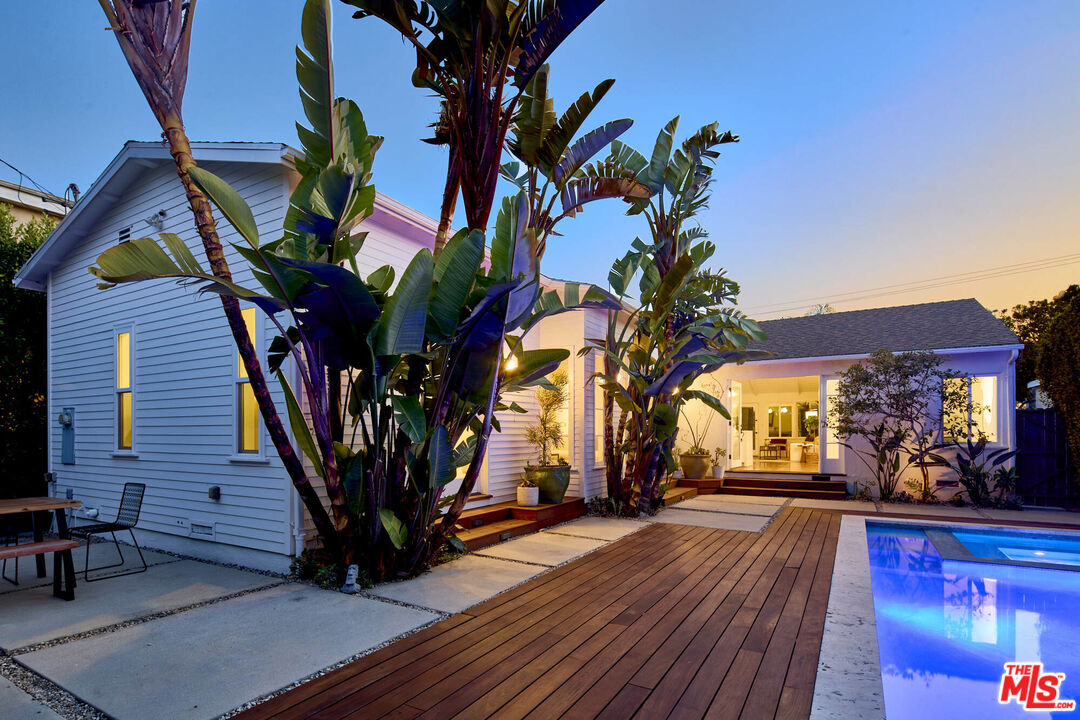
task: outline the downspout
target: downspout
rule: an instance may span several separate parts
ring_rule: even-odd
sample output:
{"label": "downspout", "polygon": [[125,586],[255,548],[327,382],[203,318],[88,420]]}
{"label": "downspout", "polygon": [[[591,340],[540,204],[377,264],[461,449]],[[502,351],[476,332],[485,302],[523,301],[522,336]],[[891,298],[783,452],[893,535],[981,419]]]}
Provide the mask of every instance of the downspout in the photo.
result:
{"label": "downspout", "polygon": [[[1015,363],[1018,357],[1019,351],[1014,348],[1010,353],[1007,369],[1007,381],[1006,406],[1008,410],[1009,425],[1008,430],[1008,446],[1010,450],[1015,450],[1017,446],[1016,433],[1016,396]],[[1014,460],[1011,460],[1010,465],[1014,465]]]}

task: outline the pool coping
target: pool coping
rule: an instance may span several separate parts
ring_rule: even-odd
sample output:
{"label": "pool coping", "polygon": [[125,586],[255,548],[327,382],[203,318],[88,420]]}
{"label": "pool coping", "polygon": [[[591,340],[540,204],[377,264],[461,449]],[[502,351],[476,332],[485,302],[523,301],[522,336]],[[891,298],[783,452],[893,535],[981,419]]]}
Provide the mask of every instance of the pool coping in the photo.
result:
{"label": "pool coping", "polygon": [[865,522],[870,518],[846,514],[841,521],[816,677],[810,720],[847,720],[854,717],[876,720],[885,718],[884,702]]}

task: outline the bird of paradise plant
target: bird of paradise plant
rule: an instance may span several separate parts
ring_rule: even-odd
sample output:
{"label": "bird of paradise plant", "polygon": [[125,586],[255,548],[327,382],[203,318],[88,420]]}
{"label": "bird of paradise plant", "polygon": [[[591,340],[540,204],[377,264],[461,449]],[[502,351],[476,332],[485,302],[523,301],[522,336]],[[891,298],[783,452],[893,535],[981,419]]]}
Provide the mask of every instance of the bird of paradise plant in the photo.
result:
{"label": "bird of paradise plant", "polygon": [[[544,317],[578,307],[617,307],[615,299],[597,288],[573,284],[544,292],[540,285],[538,243],[551,228],[535,224],[527,191],[504,199],[490,241],[489,263],[482,262],[488,237],[483,228],[463,229],[449,238],[436,258],[430,250],[419,251],[397,279],[388,265],[362,278],[354,259],[367,237],[357,227],[373,210],[372,164],[381,139],[369,134],[358,106],[333,94],[329,0],[307,0],[302,17],[303,48],[298,52],[297,71],[307,126],[297,126],[304,155],[295,162],[301,178],[291,196],[281,237],[265,242],[244,199],[222,180],[199,167],[186,168],[193,188],[214,203],[244,240],[235,248],[250,265],[261,288],[247,288],[202,267],[179,236],[163,233],[160,242],[144,237],[105,251],[91,270],[106,289],[118,283],[173,278],[263,309],[280,333],[269,352],[269,368],[278,375],[296,442],[326,487],[334,531],[321,537],[343,562],[360,564],[370,579],[413,574],[424,568],[441,545],[449,540],[479,472],[491,430],[499,428],[497,413],[508,409],[501,395],[538,384],[568,356],[568,350],[522,350],[522,337]],[[452,497],[444,497],[444,489],[463,467],[462,485]],[[517,362],[512,370],[502,361],[506,346]],[[310,427],[297,398],[302,394],[310,410]]]}

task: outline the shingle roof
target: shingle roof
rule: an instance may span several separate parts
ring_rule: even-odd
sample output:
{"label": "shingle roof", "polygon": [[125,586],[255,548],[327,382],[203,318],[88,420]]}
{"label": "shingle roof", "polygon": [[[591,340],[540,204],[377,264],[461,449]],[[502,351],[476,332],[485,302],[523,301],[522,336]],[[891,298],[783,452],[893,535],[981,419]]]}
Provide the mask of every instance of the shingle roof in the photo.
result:
{"label": "shingle roof", "polygon": [[1020,340],[1001,321],[974,299],[969,299],[852,311],[766,321],[758,323],[769,335],[767,342],[751,344],[754,348],[767,350],[774,354],[771,359],[782,359],[858,355],[866,355],[883,348],[897,352],[904,351],[1018,345]]}

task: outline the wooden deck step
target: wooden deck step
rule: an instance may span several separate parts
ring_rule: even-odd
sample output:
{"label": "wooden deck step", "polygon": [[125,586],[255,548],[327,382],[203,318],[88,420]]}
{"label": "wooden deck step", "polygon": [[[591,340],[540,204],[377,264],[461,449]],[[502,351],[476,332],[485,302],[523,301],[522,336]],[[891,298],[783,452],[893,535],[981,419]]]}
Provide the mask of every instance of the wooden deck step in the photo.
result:
{"label": "wooden deck step", "polygon": [[475,529],[502,520],[512,519],[511,510],[512,503],[501,503],[463,511],[459,518],[457,526],[463,530]]}
{"label": "wooden deck step", "polygon": [[724,485],[736,485],[742,487],[753,487],[777,489],[822,490],[828,491],[847,490],[845,481],[832,480],[825,476],[780,476],[774,477],[733,475],[725,477]]}
{"label": "wooden deck step", "polygon": [[714,478],[694,479],[689,479],[681,478],[678,482],[679,487],[696,489],[698,495],[714,494],[717,490],[723,484],[723,480]]}
{"label": "wooden deck step", "polygon": [[515,519],[511,518],[497,521],[472,529],[459,531],[457,535],[464,543],[468,551],[475,551],[517,537],[535,532],[540,529],[538,523],[528,520]]}
{"label": "wooden deck step", "polygon": [[672,487],[668,489],[663,498],[663,506],[668,506],[678,502],[698,496],[698,492],[695,488],[689,487]]}
{"label": "wooden deck step", "polygon": [[843,500],[846,496],[846,489],[822,490],[791,488],[773,488],[749,487],[726,484],[715,492],[722,494],[730,494],[775,497],[791,497],[821,499],[834,499]]}
{"label": "wooden deck step", "polygon": [[519,506],[515,503],[509,503],[511,516],[516,519],[529,520],[537,523],[541,529],[584,516],[586,512],[586,506],[584,498],[572,497],[564,497],[563,501],[559,503],[537,505],[529,507]]}

